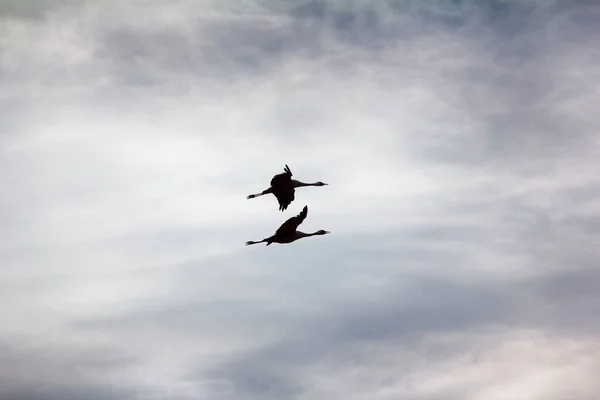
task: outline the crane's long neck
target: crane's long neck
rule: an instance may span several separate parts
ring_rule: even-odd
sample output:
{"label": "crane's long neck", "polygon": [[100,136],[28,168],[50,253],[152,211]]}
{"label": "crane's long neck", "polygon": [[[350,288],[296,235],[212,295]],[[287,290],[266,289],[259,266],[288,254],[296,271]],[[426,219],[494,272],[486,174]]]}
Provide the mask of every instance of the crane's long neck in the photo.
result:
{"label": "crane's long neck", "polygon": [[318,233],[316,232],[311,233],[307,233],[299,231],[296,231],[296,238],[299,239],[312,236],[318,235]]}
{"label": "crane's long neck", "polygon": [[299,187],[314,186],[318,186],[318,182],[311,183],[307,183],[296,180],[291,181],[293,182],[294,187]]}

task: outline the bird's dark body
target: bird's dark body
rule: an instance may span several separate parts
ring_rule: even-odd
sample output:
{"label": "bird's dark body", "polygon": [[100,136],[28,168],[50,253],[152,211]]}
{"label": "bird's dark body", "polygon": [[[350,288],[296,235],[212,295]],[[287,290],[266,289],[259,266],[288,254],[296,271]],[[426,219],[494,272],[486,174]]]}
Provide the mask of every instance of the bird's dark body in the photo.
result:
{"label": "bird's dark body", "polygon": [[295,190],[293,187],[287,188],[288,187],[280,189],[274,189],[273,192],[277,199],[279,204],[279,210],[282,211],[286,210],[290,204],[294,201],[295,197]]}
{"label": "bird's dark body", "polygon": [[280,211],[286,210],[287,208],[295,198],[295,191],[291,177],[292,177],[292,173],[288,166],[285,164],[284,172],[280,174],[275,175],[271,180],[270,185],[272,192],[278,200],[279,206]]}
{"label": "bird's dark body", "polygon": [[308,209],[306,205],[301,212],[296,216],[292,217],[287,220],[279,227],[275,233],[275,236],[279,238],[294,238],[296,231],[297,227],[304,221],[307,216]]}
{"label": "bird's dark body", "polygon": [[276,175],[271,179],[270,184],[271,187],[283,187],[287,186],[292,187],[292,183],[291,179],[292,175],[291,171],[287,165],[286,163],[284,170],[284,172]]}

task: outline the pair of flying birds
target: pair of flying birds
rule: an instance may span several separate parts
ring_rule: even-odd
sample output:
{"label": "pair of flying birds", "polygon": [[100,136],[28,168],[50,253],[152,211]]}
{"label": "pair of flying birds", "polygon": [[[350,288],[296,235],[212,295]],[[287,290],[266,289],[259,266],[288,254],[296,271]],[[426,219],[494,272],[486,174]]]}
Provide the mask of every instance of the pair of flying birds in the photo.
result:
{"label": "pair of flying birds", "polygon": [[[273,194],[277,199],[279,203],[279,210],[284,212],[295,198],[295,188],[309,186],[323,186],[328,185],[320,181],[313,183],[306,183],[292,179],[292,173],[288,166],[289,165],[285,165],[284,172],[273,177],[270,183],[270,187],[260,193],[248,195],[247,200],[268,194]],[[282,224],[272,236],[259,241],[247,241],[246,245],[256,244],[266,242],[267,246],[273,243],[287,244],[302,238],[318,235],[324,235],[331,232],[323,230],[319,230],[313,233],[305,233],[297,230],[298,226],[302,223],[307,216],[308,210],[306,204],[302,211],[296,216],[290,218]]]}

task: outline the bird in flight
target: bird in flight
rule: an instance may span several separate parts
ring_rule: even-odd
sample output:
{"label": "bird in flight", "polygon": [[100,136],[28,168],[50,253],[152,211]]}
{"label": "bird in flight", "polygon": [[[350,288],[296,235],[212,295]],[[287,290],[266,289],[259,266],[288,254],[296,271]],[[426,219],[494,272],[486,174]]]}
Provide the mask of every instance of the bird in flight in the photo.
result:
{"label": "bird in flight", "polygon": [[260,241],[247,241],[245,246],[266,242],[266,246],[267,246],[273,243],[287,244],[299,239],[312,236],[329,234],[329,231],[319,230],[313,233],[305,233],[297,230],[298,226],[302,223],[307,216],[308,211],[308,207],[304,206],[303,210],[296,216],[290,218],[279,227],[273,236],[264,239]]}
{"label": "bird in flight", "polygon": [[320,181],[312,183],[306,183],[292,179],[292,172],[286,163],[283,173],[278,174],[273,177],[270,183],[270,187],[260,193],[247,195],[247,199],[255,198],[264,195],[272,193],[277,199],[279,203],[279,210],[283,211],[295,200],[295,188],[310,186],[325,186],[327,184]]}

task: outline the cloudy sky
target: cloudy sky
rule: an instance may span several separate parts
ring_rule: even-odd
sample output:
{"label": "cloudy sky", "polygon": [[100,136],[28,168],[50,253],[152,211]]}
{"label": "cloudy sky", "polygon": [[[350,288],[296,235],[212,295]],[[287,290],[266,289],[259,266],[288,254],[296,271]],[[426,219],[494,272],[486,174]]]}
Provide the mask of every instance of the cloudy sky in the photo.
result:
{"label": "cloudy sky", "polygon": [[[600,397],[600,175],[600,4],[593,1],[443,1],[375,0],[371,1],[179,0],[3,0],[0,11],[0,398],[10,400],[205,400],[398,400],[594,400]],[[246,195],[263,190],[286,163],[300,181],[326,181],[330,186],[299,189],[289,209],[280,213],[273,195],[247,201]],[[306,204],[310,209],[301,231],[329,230],[333,233],[285,245],[244,247],[244,241],[266,238]]]}

